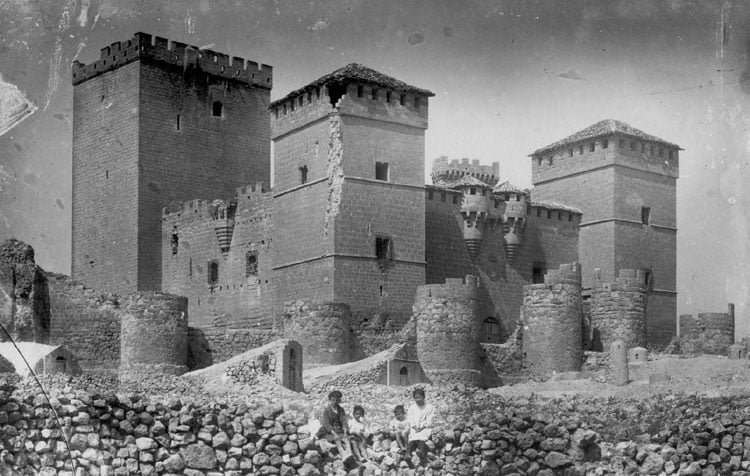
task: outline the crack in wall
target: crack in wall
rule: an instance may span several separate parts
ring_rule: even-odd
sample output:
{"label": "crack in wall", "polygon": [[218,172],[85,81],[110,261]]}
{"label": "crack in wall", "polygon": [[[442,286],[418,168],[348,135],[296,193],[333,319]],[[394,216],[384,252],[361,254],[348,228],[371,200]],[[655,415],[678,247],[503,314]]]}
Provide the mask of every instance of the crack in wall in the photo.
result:
{"label": "crack in wall", "polygon": [[329,224],[330,220],[338,215],[344,178],[342,166],[343,150],[341,128],[341,118],[339,114],[334,113],[329,116],[329,144],[327,168],[328,184],[328,198],[326,208],[324,227],[324,235],[327,236],[329,231]]}

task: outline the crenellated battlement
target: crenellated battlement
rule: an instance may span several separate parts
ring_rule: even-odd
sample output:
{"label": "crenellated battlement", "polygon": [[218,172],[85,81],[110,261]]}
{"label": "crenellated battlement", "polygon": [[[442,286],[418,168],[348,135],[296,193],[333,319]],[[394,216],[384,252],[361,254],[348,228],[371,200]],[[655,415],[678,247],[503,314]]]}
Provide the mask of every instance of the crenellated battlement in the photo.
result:
{"label": "crenellated battlement", "polygon": [[561,264],[557,270],[551,270],[546,273],[544,277],[545,285],[562,284],[568,284],[581,286],[581,264],[577,263]]}
{"label": "crenellated battlement", "polygon": [[227,208],[231,206],[231,201],[200,199],[195,199],[182,202],[178,202],[163,208],[163,216],[165,220],[172,215],[181,216],[191,215],[200,216],[212,216],[215,209],[220,205],[222,205]]}
{"label": "crenellated battlement", "polygon": [[447,156],[441,156],[434,160],[431,176],[434,184],[438,181],[454,181],[466,176],[470,176],[482,181],[489,185],[495,185],[499,177],[499,162],[493,162],[490,166],[480,164],[478,159],[471,160],[468,158],[454,159],[449,162]]}
{"label": "crenellated battlement", "polygon": [[645,292],[648,289],[649,271],[645,269],[620,269],[614,282],[604,282],[600,268],[594,269],[594,279],[593,286],[595,290],[612,291]]}
{"label": "crenellated battlement", "polygon": [[257,182],[257,183],[244,186],[236,189],[236,196],[239,197],[244,196],[261,195],[270,191],[266,190],[263,182]]}
{"label": "crenellated battlement", "polygon": [[100,59],[86,65],[76,60],[72,66],[72,84],[76,85],[101,74],[115,69],[137,60],[146,60],[181,67],[186,71],[192,70],[218,77],[237,81],[268,89],[272,87],[273,68],[268,65],[256,63],[237,56],[231,57],[225,54],[174,41],[139,32],[132,38],[122,42],[116,42],[101,49]]}

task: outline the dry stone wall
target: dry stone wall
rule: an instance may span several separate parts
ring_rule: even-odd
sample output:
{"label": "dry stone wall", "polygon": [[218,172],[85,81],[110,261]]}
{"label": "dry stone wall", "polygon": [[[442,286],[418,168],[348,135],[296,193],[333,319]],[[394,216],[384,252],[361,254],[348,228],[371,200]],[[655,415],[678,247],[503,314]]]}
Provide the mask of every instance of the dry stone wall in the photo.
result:
{"label": "dry stone wall", "polygon": [[121,304],[121,359],[118,375],[121,380],[136,381],[148,376],[169,375],[179,375],[187,371],[187,297],[151,292],[143,292],[130,295]]}
{"label": "dry stone wall", "polygon": [[524,304],[521,311],[524,328],[523,339],[525,356],[529,370],[533,375],[546,376],[555,372],[577,371],[581,369],[583,352],[582,345],[581,276],[581,268],[578,263],[561,265],[559,269],[548,272],[545,276],[545,283],[524,286]]}
{"label": "dry stone wall", "polygon": [[479,278],[468,274],[466,280],[447,278],[445,284],[435,284],[418,286],[414,306],[414,316],[417,328],[417,355],[428,378],[434,383],[452,383],[457,382],[474,385],[481,385],[481,363],[480,358],[478,302]]}
{"label": "dry stone wall", "polygon": [[729,348],[734,342],[735,323],[734,306],[730,302],[727,313],[702,313],[695,315],[686,314],[680,315],[680,350],[686,354],[706,354],[727,355]]}
{"label": "dry stone wall", "polygon": [[621,340],[627,348],[636,347],[645,347],[647,342],[646,331],[647,289],[645,272],[641,270],[621,269],[615,281],[606,283],[601,280],[601,272],[597,269],[594,274],[595,279],[588,308],[590,324],[592,328],[591,341],[591,349],[597,351],[607,351],[615,340]]}

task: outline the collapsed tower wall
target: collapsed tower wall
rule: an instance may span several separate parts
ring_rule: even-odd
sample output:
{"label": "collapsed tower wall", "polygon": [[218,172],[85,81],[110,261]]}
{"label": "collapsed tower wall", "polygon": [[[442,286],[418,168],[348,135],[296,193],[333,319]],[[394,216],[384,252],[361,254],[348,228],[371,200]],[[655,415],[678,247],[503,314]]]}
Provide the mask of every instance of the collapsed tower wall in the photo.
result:
{"label": "collapsed tower wall", "polygon": [[532,374],[545,376],[555,372],[577,371],[581,369],[583,355],[582,342],[581,267],[578,263],[560,265],[559,270],[552,270],[546,274],[544,284],[524,285],[524,303],[521,311],[524,328],[523,341],[523,349],[529,369]]}
{"label": "collapsed tower wall", "polygon": [[592,350],[603,351],[610,348],[614,341],[621,340],[627,348],[638,347],[646,347],[647,339],[646,315],[647,309],[647,275],[646,270],[621,269],[614,282],[603,282],[600,270],[596,269],[594,273],[594,284],[591,291],[591,297],[588,304],[588,314],[591,327],[591,344]]}
{"label": "collapsed tower wall", "polygon": [[434,284],[419,286],[417,290],[414,307],[414,316],[417,326],[417,350],[418,358],[425,372],[433,383],[461,383],[475,385],[481,385],[481,351],[479,333],[478,298],[479,278],[468,274],[465,280],[449,278],[444,284]]}
{"label": "collapsed tower wall", "polygon": [[706,354],[727,355],[729,348],[734,342],[735,325],[734,304],[729,303],[727,313],[700,313],[696,315],[686,314],[680,315],[679,322],[679,335],[681,352],[688,354]]}
{"label": "collapsed tower wall", "polygon": [[117,377],[125,381],[135,381],[145,377],[164,375],[179,375],[187,371],[187,344],[188,340],[187,297],[151,292],[133,293],[122,301],[120,314],[121,322],[121,359]]}

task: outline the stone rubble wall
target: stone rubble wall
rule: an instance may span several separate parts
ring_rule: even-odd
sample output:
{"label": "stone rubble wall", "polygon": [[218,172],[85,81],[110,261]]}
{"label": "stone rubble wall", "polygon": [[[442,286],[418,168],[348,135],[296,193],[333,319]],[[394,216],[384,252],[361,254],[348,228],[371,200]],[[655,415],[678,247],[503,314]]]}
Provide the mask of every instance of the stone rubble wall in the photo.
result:
{"label": "stone rubble wall", "polygon": [[232,328],[221,315],[213,319],[212,326],[202,327],[188,327],[188,366],[191,370],[204,368],[230,359],[251,349],[262,346],[282,337],[281,333],[275,330],[263,329]]}
{"label": "stone rubble wall", "polygon": [[734,305],[729,303],[727,313],[701,313],[696,315],[684,314],[679,317],[679,340],[682,353],[687,354],[706,354],[727,355],[729,347],[734,343],[735,324]]}
{"label": "stone rubble wall", "polygon": [[588,314],[593,333],[591,345],[593,351],[607,351],[615,340],[622,340],[627,348],[638,347],[645,347],[647,342],[646,333],[647,287],[645,274],[642,270],[620,269],[615,281],[611,283],[603,283],[599,274],[595,273],[596,277],[589,302]]}
{"label": "stone rubble wall", "polygon": [[524,286],[524,302],[521,313],[524,327],[523,338],[523,347],[530,375],[545,377],[557,372],[577,371],[581,369],[583,352],[582,344],[581,268],[578,263],[561,265],[559,270],[552,270],[545,275],[545,283]]}

